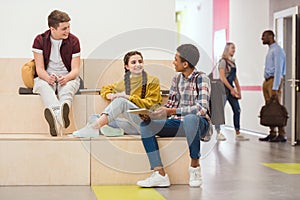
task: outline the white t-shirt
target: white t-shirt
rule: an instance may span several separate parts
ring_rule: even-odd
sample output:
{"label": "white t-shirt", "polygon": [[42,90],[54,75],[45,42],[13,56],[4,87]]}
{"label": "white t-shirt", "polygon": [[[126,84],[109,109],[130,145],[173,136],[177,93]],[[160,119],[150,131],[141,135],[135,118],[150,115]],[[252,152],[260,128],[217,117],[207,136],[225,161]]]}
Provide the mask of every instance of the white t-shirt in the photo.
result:
{"label": "white t-shirt", "polygon": [[60,40],[56,40],[51,37],[50,36],[51,46],[51,50],[50,54],[49,63],[47,68],[47,72],[50,74],[54,73],[57,75],[64,75],[68,74],[67,68],[65,66],[62,60],[60,53],[60,48],[62,43],[62,39]]}
{"label": "white t-shirt", "polygon": [[[46,72],[47,70],[48,74],[53,74],[53,73],[57,75],[65,75],[69,73],[62,60],[60,53],[60,48],[62,43],[62,39],[60,40],[56,40],[51,37],[50,36],[51,46],[51,50],[50,55],[49,62]],[[34,52],[41,54],[43,54],[43,51],[38,49],[33,49]]]}

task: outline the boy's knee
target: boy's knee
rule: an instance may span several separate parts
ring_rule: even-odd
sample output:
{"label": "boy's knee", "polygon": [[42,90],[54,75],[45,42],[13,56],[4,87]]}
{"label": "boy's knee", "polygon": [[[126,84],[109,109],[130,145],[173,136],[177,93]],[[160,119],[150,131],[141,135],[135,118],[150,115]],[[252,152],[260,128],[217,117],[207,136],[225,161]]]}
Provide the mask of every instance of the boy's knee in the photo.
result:
{"label": "boy's knee", "polygon": [[146,122],[144,121],[140,123],[140,133],[142,138],[147,138],[148,137],[148,133],[147,135],[148,132],[148,128],[150,127],[146,127],[149,125],[149,122]]}
{"label": "boy's knee", "polygon": [[49,85],[45,80],[39,79],[37,80],[35,80],[34,85],[34,86],[39,87],[44,87]]}

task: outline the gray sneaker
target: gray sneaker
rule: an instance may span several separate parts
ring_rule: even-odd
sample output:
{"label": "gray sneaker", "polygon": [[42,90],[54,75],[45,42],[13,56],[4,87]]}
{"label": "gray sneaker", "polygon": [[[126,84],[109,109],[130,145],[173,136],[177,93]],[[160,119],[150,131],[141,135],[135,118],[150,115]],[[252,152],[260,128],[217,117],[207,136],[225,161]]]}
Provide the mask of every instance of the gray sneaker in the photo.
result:
{"label": "gray sneaker", "polygon": [[236,139],[235,137],[236,141],[249,141],[250,139],[240,134],[236,135]]}

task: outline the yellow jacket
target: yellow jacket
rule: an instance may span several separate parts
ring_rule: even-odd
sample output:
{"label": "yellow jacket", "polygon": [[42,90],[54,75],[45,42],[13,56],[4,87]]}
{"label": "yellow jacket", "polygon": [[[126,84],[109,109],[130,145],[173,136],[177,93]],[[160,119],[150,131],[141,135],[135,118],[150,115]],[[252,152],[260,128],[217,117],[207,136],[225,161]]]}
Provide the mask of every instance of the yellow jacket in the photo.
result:
{"label": "yellow jacket", "polygon": [[[160,83],[158,78],[147,74],[147,79],[146,94],[144,99],[141,98],[142,86],[142,76],[136,77],[132,77],[130,78],[131,90],[129,100],[141,108],[146,108],[148,109],[158,104],[161,104],[162,100],[162,98],[160,92]],[[107,94],[112,93],[119,93],[125,91],[125,87],[124,80],[123,80],[116,83],[101,87],[101,95],[104,99],[108,100],[106,97]]]}

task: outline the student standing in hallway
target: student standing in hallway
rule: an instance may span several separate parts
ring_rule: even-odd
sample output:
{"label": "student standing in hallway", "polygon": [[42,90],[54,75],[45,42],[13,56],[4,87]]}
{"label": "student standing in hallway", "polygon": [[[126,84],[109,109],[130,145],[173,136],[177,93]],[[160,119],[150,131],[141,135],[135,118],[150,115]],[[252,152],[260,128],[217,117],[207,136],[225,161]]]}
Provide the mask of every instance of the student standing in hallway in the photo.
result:
{"label": "student standing in hallway", "polygon": [[[236,138],[235,136],[236,141],[246,141],[250,139],[240,134],[240,115],[241,111],[240,106],[238,100],[241,99],[241,91],[237,75],[237,73],[235,61],[233,57],[235,53],[235,47],[234,43],[230,42],[227,42],[224,49],[221,60],[219,62],[219,76],[225,87],[226,95],[226,100],[224,103],[224,105],[228,99],[228,101],[233,111],[233,118],[234,126],[236,134]],[[217,140],[222,141],[227,139],[224,136],[220,131],[220,125],[215,125],[215,128],[217,132]]]}
{"label": "student standing in hallway", "polygon": [[[282,83],[283,76],[285,76],[286,70],[286,58],[284,50],[277,44],[274,38],[274,33],[270,30],[265,30],[262,35],[262,43],[269,46],[268,52],[266,56],[264,72],[264,76],[265,80],[263,83],[263,93],[266,104],[270,100],[271,96],[275,96],[280,101],[281,97]],[[276,131],[276,127],[270,127],[270,131],[268,136],[263,138],[259,138],[260,141],[279,142],[286,142],[285,133],[284,127],[278,126],[278,136]]]}

